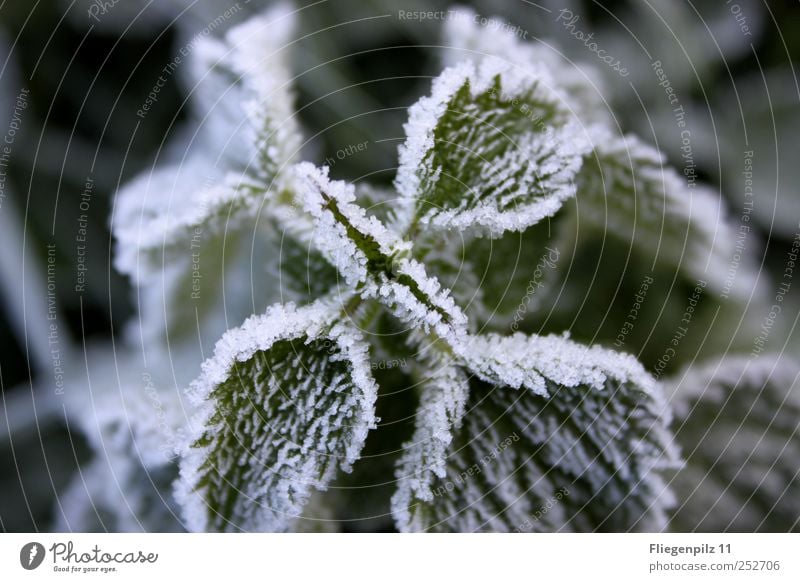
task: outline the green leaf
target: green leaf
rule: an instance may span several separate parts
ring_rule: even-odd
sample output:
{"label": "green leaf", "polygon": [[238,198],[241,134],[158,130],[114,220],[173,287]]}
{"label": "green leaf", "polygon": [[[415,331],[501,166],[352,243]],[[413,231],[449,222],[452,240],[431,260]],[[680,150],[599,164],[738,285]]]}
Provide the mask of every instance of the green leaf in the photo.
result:
{"label": "green leaf", "polygon": [[401,531],[571,531],[653,529],[666,524],[665,509],[672,499],[657,471],[673,466],[675,455],[667,429],[667,411],[651,379],[632,357],[574,344],[562,337],[525,337],[519,335],[506,338],[492,336],[473,338],[465,350],[465,359],[478,376],[469,378],[469,397],[459,420],[459,401],[465,389],[458,375],[450,377],[450,385],[437,388],[418,415],[418,430],[398,471],[399,487],[392,508]]}
{"label": "green leaf", "polygon": [[544,298],[551,292],[558,277],[562,256],[571,249],[571,242],[564,236],[567,231],[562,228],[565,216],[560,212],[556,217],[547,219],[523,232],[508,232],[496,239],[470,236],[463,233],[438,233],[424,238],[422,242],[415,245],[416,256],[445,287],[451,289],[454,299],[468,316],[471,331],[518,331],[530,315],[534,314]]}
{"label": "green leaf", "polygon": [[189,528],[196,531],[284,531],[299,516],[313,489],[324,490],[340,468],[347,471],[359,456],[369,429],[375,427],[374,407],[378,389],[369,371],[368,348],[355,329],[338,321],[339,309],[317,303],[301,308],[274,306],[264,315],[251,318],[240,328],[230,331],[218,342],[214,357],[203,365],[203,375],[191,385],[191,395],[201,409],[182,453],[181,476],[177,490]]}
{"label": "green leaf", "polygon": [[299,195],[304,210],[314,219],[314,229],[310,240],[325,258],[337,268],[345,281],[358,292],[363,299],[376,299],[388,307],[396,317],[407,324],[455,341],[465,333],[466,317],[436,278],[428,276],[422,264],[410,258],[412,245],[356,204],[355,187],[342,181],[333,181],[328,178],[328,168],[319,169],[308,162],[296,165]]}
{"label": "green leaf", "polygon": [[407,139],[400,149],[400,163],[396,184],[407,209],[407,215],[413,229],[416,222],[435,228],[477,229],[495,236],[508,230],[520,231],[553,214],[575,193],[574,178],[588,149],[587,141],[578,124],[572,119],[545,71],[536,69],[523,70],[496,59],[486,59],[477,67],[469,61],[446,70],[435,80],[431,96],[423,99],[409,109],[409,121],[405,126]]}
{"label": "green leaf", "polygon": [[505,22],[501,17],[491,17],[490,21],[498,25],[486,26],[480,22],[482,17],[469,8],[459,7],[450,11],[449,17],[444,24],[443,44],[445,48],[443,61],[445,66],[453,66],[468,59],[478,64],[488,58],[497,58],[514,65],[514,68],[535,70],[544,68],[552,74],[551,81],[562,90],[570,111],[578,117],[585,126],[597,123],[611,124],[615,121],[605,97],[608,93],[603,77],[595,67],[575,60],[561,53],[558,49],[543,42],[523,42],[515,32],[519,29],[512,23]]}
{"label": "green leaf", "polygon": [[[678,267],[691,278],[707,280],[710,286],[725,294],[750,293],[757,283],[746,261],[734,262],[737,242],[743,231],[733,228],[721,203],[720,193],[700,185],[692,178],[683,177],[666,165],[663,156],[655,149],[632,136],[621,138],[606,131],[598,131],[593,138],[594,150],[588,157],[578,177],[577,206],[582,224],[591,226],[628,243],[638,254],[647,256],[654,264],[661,262]],[[730,273],[734,265],[738,270],[731,279]]]}
{"label": "green leaf", "polygon": [[206,237],[216,236],[221,247],[227,235],[243,230],[255,230],[262,205],[267,201],[277,201],[289,186],[287,169],[299,149],[301,136],[294,114],[286,46],[293,30],[293,12],[285,5],[278,6],[231,29],[223,41],[207,36],[198,37],[188,61],[192,82],[192,103],[202,124],[200,137],[187,144],[177,144],[186,152],[180,163],[162,167],[138,178],[120,191],[114,217],[114,229],[117,242],[116,267],[139,282],[169,263],[180,261],[199,231]]}
{"label": "green leaf", "polygon": [[676,509],[671,525],[677,531],[797,532],[800,528],[800,483],[797,460],[800,456],[800,440],[797,429],[800,416],[800,365],[788,358],[764,353],[760,357],[730,356],[688,368],[670,381],[675,411],[674,432],[687,461],[673,482],[681,503]]}
{"label": "green leaf", "polygon": [[301,304],[310,303],[317,299],[326,295],[334,289],[344,284],[343,280],[336,269],[310,244],[301,242],[291,236],[285,236],[281,238],[280,249],[280,261],[279,270],[276,275],[280,282],[280,292],[282,301],[292,301]]}

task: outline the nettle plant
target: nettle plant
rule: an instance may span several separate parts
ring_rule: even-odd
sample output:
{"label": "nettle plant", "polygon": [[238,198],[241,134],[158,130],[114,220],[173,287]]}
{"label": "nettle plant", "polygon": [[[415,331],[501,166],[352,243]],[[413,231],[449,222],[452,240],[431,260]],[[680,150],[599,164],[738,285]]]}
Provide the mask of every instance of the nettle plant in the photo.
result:
{"label": "nettle plant", "polygon": [[[330,179],[329,169],[298,160],[304,144],[293,102],[289,66],[293,12],[281,6],[230,30],[223,41],[204,37],[194,48],[190,64],[197,86],[192,96],[217,151],[212,155],[190,146],[180,162],[141,177],[119,195],[114,218],[118,269],[131,275],[140,288],[141,340],[173,349],[166,326],[180,324],[202,336],[212,319],[228,328],[187,393],[190,418],[175,440],[179,469],[174,490],[185,528],[198,531],[281,531],[334,524],[327,508],[345,503],[347,472],[368,472],[394,490],[387,506],[399,531],[450,531],[661,530],[674,500],[662,475],[678,466],[668,407],[654,378],[631,355],[573,342],[567,334],[542,336],[513,333],[520,304],[532,311],[530,265],[552,252],[544,246],[571,222],[558,211],[572,203],[583,224],[625,232],[635,224],[641,243],[660,250],[659,258],[697,276],[727,267],[724,227],[695,220],[721,214],[715,194],[698,187],[689,193],[685,179],[665,166],[658,151],[632,137],[620,137],[588,74],[577,68],[565,69],[548,50],[479,27],[466,11],[446,24],[447,65],[426,96],[410,108],[393,189]],[[232,329],[210,291],[186,310],[187,295],[200,284],[198,261],[216,278],[240,278],[233,284],[261,297],[280,295],[278,302]],[[386,454],[366,454],[371,443],[390,438],[397,422],[383,423],[377,411],[383,401],[402,402],[415,426],[387,469]],[[265,247],[280,258],[258,266]],[[238,248],[250,272],[229,256]],[[347,503],[367,502],[356,489]],[[402,369],[378,364],[403,361]],[[145,322],[161,320],[154,333]],[[169,488],[170,470],[159,475]]]}

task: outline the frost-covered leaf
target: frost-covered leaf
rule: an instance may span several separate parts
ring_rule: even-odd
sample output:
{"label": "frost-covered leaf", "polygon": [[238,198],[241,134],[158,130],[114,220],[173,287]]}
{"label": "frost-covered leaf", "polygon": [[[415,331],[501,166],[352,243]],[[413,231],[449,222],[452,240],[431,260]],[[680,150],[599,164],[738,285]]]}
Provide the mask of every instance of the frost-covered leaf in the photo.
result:
{"label": "frost-covered leaf", "polygon": [[191,80],[196,84],[190,88],[200,121],[210,139],[214,140],[212,147],[221,148],[218,154],[224,166],[230,170],[242,172],[258,180],[268,188],[278,190],[273,183],[296,154],[300,144],[300,132],[294,109],[289,62],[290,45],[296,25],[296,14],[288,3],[279,3],[268,10],[230,29],[222,40],[209,36],[198,37],[189,61]]}
{"label": "frost-covered leaf", "polygon": [[392,188],[378,186],[364,181],[360,181],[355,184],[355,191],[357,203],[365,209],[368,215],[374,216],[386,224],[390,224],[394,221],[396,208],[398,201],[398,193]]}
{"label": "frost-covered leaf", "polygon": [[370,432],[361,457],[354,465],[352,473],[343,473],[332,485],[329,491],[323,494],[328,506],[333,508],[337,527],[344,531],[394,531],[394,526],[390,504],[390,500],[396,488],[394,476],[395,465],[401,456],[403,443],[410,439],[414,428],[414,416],[416,408],[416,399],[411,397],[417,383],[408,373],[415,365],[412,359],[399,358],[385,359],[386,354],[376,355],[372,357],[372,370],[380,389],[375,412],[380,419],[376,430]]}
{"label": "frost-covered leaf", "polygon": [[329,168],[317,168],[312,164],[305,162],[296,167],[299,189],[298,195],[304,211],[313,216],[315,223],[313,239],[315,245],[320,251],[342,274],[351,286],[368,284],[391,273],[393,263],[400,256],[409,252],[410,244],[401,240],[399,236],[385,227],[377,218],[367,215],[365,209],[356,204],[355,188],[343,181],[333,181],[328,178]]}
{"label": "frost-covered leaf", "polygon": [[730,223],[719,193],[697,183],[694,177],[683,177],[666,165],[663,156],[656,150],[633,136],[619,137],[601,129],[593,137],[594,147],[579,175],[577,203],[581,219],[608,234],[629,241],[637,251],[652,253],[658,260],[679,267],[691,277],[708,281],[709,285],[726,294],[750,292],[756,284],[745,261],[731,279],[730,272],[734,265],[738,268],[741,255],[736,259],[738,237],[743,234]]}
{"label": "frost-covered leaf", "polygon": [[287,529],[300,512],[314,489],[324,489],[339,469],[348,470],[358,457],[369,430],[375,426],[374,408],[377,389],[370,373],[367,347],[356,330],[338,320],[338,308],[317,303],[296,310],[293,305],[272,307],[265,315],[251,317],[242,327],[230,331],[218,342],[214,357],[203,365],[203,375],[191,385],[190,395],[201,409],[182,453],[181,477],[176,490],[190,529],[197,531],[278,531]]}
{"label": "frost-covered leaf", "polygon": [[212,236],[220,248],[227,237],[236,235],[244,225],[254,228],[260,198],[263,192],[258,186],[237,184],[234,176],[229,174],[221,184],[212,184],[214,179],[196,174],[202,171],[204,163],[190,163],[186,168],[161,168],[140,176],[121,190],[115,216],[114,232],[117,240],[116,267],[120,271],[133,276],[136,282],[144,281],[164,267],[180,261]]}
{"label": "frost-covered leaf", "polygon": [[[80,429],[94,452],[92,460],[80,468],[65,491],[60,492],[55,513],[57,531],[83,531],[162,532],[183,531],[179,510],[172,493],[172,483],[177,476],[176,449],[186,416],[191,414],[191,404],[182,400],[172,371],[154,357],[145,365],[141,354],[123,349],[112,354],[109,350],[92,348],[87,352],[85,377],[81,377],[79,368],[73,369],[67,377],[69,383],[65,388],[65,410],[71,422]],[[175,349],[170,363],[181,368],[187,357]]]}
{"label": "frost-covered leaf", "polygon": [[328,180],[328,168],[319,169],[307,162],[296,167],[303,209],[314,218],[313,244],[338,270],[349,285],[356,288],[364,298],[375,298],[389,307],[397,317],[412,326],[435,331],[440,337],[454,340],[464,334],[466,321],[464,314],[455,304],[447,289],[443,289],[437,279],[428,276],[422,264],[410,258],[411,244],[389,229],[374,216],[368,216],[364,208],[356,204],[354,187],[342,181]]}
{"label": "frost-covered leaf", "polygon": [[471,336],[458,350],[469,369],[485,382],[518,388],[523,387],[545,397],[549,392],[548,383],[571,387],[585,385],[600,391],[608,381],[632,382],[647,392],[654,391],[654,382],[634,357],[607,350],[598,346],[590,347],[572,342],[566,334],[562,336],[525,336],[520,334],[504,337],[493,334]]}
{"label": "frost-covered leaf", "polygon": [[[392,499],[392,509],[396,518],[405,519],[410,507],[414,506],[418,501],[434,503],[433,484],[437,478],[445,480],[447,473],[448,451],[453,440],[453,434],[460,430],[469,393],[468,375],[461,368],[443,360],[428,367],[427,373],[421,384],[419,408],[415,420],[416,427],[412,440],[404,445],[404,454],[398,464],[397,471],[398,489]],[[422,523],[416,526],[410,523],[403,525],[401,520],[401,529],[424,529]]]}
{"label": "frost-covered leaf", "polygon": [[187,152],[180,162],[143,175],[120,191],[113,219],[117,248],[115,267],[138,281],[185,254],[199,234],[221,238],[246,227],[253,229],[265,200],[280,198],[288,186],[284,172],[299,149],[300,134],[294,115],[286,47],[294,27],[293,14],[287,4],[280,4],[265,13],[231,29],[222,41],[206,35],[197,37],[188,60],[193,84],[191,88],[193,103],[201,120],[201,129],[185,147]]}
{"label": "frost-covered leaf", "polygon": [[411,221],[436,228],[478,229],[496,236],[508,230],[520,231],[553,214],[575,193],[574,178],[588,149],[588,143],[580,126],[571,115],[546,71],[540,68],[520,69],[499,59],[485,59],[478,66],[469,61],[445,70],[434,82],[431,96],[423,98],[409,109],[409,120],[405,127],[407,139],[400,149],[400,163],[396,184]]}
{"label": "frost-covered leaf", "polygon": [[[652,379],[632,357],[572,343],[564,337],[525,337],[517,335],[505,338],[496,336],[478,337],[468,342],[466,358],[479,375],[469,379],[469,397],[461,424],[444,433],[446,423],[421,420],[435,426],[436,449],[430,441],[411,443],[398,473],[400,488],[395,498],[394,513],[400,529],[415,531],[569,531],[655,529],[666,524],[665,509],[673,501],[658,472],[674,465],[675,455],[666,426],[668,414]],[[424,405],[422,417],[444,419],[445,411],[454,409],[452,395],[463,389],[450,386]],[[426,461],[422,451],[437,450],[451,437],[443,475],[441,458]]]}
{"label": "frost-covered leaf", "polygon": [[326,295],[338,286],[344,283],[336,269],[309,243],[301,242],[291,236],[285,236],[281,238],[280,249],[280,261],[279,270],[276,276],[279,282],[281,301],[289,301],[302,304],[311,302]]}
{"label": "frost-covered leaf", "polygon": [[[130,338],[144,346],[178,342],[189,338],[200,343],[198,353],[209,350],[225,330],[240,323],[252,313],[262,311],[279,297],[273,273],[277,257],[274,227],[265,220],[246,226],[240,221],[230,228],[223,222],[219,231],[213,225],[201,223],[173,233],[177,235],[170,244],[160,247],[148,228],[162,223],[171,212],[165,208],[170,195],[190,207],[193,186],[203,187],[202,163],[193,163],[179,168],[162,168],[141,176],[125,187],[118,200],[114,218],[114,233],[117,240],[115,263],[118,269],[130,275],[138,286],[135,297],[140,316],[130,322]],[[149,238],[151,245],[142,247],[140,241]]]}
{"label": "frost-covered leaf", "polygon": [[[451,292],[454,301],[464,312],[468,319],[469,330],[473,332],[478,330],[481,322],[487,321],[488,314],[484,304],[486,298],[480,286],[479,266],[475,264],[475,257],[469,254],[471,243],[475,238],[465,235],[464,231],[442,231],[418,236],[413,249],[415,259],[424,264],[427,272]],[[479,239],[490,244],[492,239]]]}
{"label": "frost-covered leaf", "polygon": [[734,356],[691,367],[673,378],[671,384],[675,414],[674,428],[676,439],[682,448],[686,464],[673,481],[681,502],[672,521],[673,528],[680,531],[796,532],[800,527],[800,476],[797,471],[800,454],[800,365],[785,357],[763,355],[757,358]]}
{"label": "frost-covered leaf", "polygon": [[603,96],[607,94],[603,80],[595,68],[569,59],[544,42],[524,42],[514,32],[516,27],[498,17],[492,17],[493,26],[485,26],[478,23],[482,17],[469,8],[460,7],[451,10],[444,26],[443,44],[446,48],[443,60],[445,66],[453,66],[465,60],[471,60],[478,63],[488,57],[500,58],[520,70],[544,67],[550,71],[552,80],[563,92],[569,108],[584,124],[607,123],[613,120],[609,107]]}

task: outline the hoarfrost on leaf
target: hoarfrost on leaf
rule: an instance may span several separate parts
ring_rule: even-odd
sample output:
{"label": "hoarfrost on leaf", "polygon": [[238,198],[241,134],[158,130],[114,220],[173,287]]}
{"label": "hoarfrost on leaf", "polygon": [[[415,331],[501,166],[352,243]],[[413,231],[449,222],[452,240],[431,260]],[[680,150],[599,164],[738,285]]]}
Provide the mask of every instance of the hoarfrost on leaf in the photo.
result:
{"label": "hoarfrost on leaf", "polygon": [[673,428],[676,439],[683,448],[685,466],[677,475],[674,486],[682,502],[676,509],[672,524],[676,531],[741,531],[796,532],[800,526],[800,477],[797,470],[797,461],[800,451],[798,424],[800,417],[800,364],[785,355],[765,354],[754,359],[748,355],[732,356],[689,367],[668,382],[676,416]]}
{"label": "hoarfrost on leaf", "polygon": [[[224,335],[188,392],[198,411],[181,443],[176,495],[189,529],[208,531],[282,531],[294,528],[314,497],[321,504],[312,514],[325,515],[323,490],[360,457],[369,430],[376,427],[377,385],[371,374],[369,347],[358,327],[370,331],[387,325],[398,334],[370,341],[388,361],[405,348],[414,362],[399,376],[417,379],[420,404],[413,434],[395,468],[399,483],[390,508],[400,530],[617,530],[662,528],[670,498],[658,472],[675,465],[666,409],[653,380],[633,357],[574,343],[566,336],[474,335],[478,330],[507,328],[520,304],[533,311],[531,285],[544,287],[559,253],[548,242],[565,240],[563,216],[550,220],[577,193],[578,218],[622,232],[633,224],[648,245],[662,235],[655,248],[698,276],[728,260],[723,233],[699,219],[720,215],[715,198],[695,188],[689,208],[677,173],[663,173],[661,158],[647,145],[608,137],[609,118],[591,72],[569,67],[552,50],[477,26],[467,11],[447,22],[448,68],[434,81],[431,95],[411,106],[395,184],[397,191],[330,179],[329,169],[294,160],[302,142],[294,112],[288,58],[294,12],[284,3],[217,38],[198,38],[189,70],[195,112],[203,126],[181,160],[136,181],[121,193],[114,221],[118,266],[140,285],[143,327],[155,317],[179,317],[182,331],[197,323],[201,345],[212,328],[230,329],[228,286],[203,295],[204,309],[182,300],[181,291],[191,287],[195,236],[202,238],[204,267],[211,264],[210,285],[249,262],[280,284],[278,298],[270,281],[251,279],[251,292],[264,302],[287,298],[304,305],[277,304]],[[259,240],[281,257],[256,257]],[[519,260],[546,257],[549,267],[538,273],[538,264]],[[409,345],[391,345],[396,336]]]}
{"label": "hoarfrost on leaf", "polygon": [[401,149],[396,185],[406,209],[406,221],[440,229],[475,229],[496,236],[506,231],[520,231],[557,212],[564,202],[575,195],[574,179],[589,148],[585,133],[565,105],[565,100],[545,69],[519,69],[499,59],[486,59],[477,64],[466,62],[445,70],[434,82],[431,96],[422,99],[410,108],[406,131],[407,138]]}
{"label": "hoarfrost on leaf", "polygon": [[339,469],[348,470],[359,455],[369,430],[375,427],[374,407],[378,389],[370,373],[368,347],[355,329],[340,319],[337,307],[319,302],[305,307],[275,306],[262,316],[254,316],[237,329],[227,332],[218,343],[213,357],[203,365],[203,375],[191,385],[190,394],[200,409],[182,453],[181,474],[176,493],[183,507],[189,529],[196,531],[284,531],[297,518],[314,489],[323,490]]}
{"label": "hoarfrost on leaf", "polygon": [[203,127],[185,146],[187,153],[179,161],[142,176],[120,191],[114,219],[114,233],[117,240],[116,267],[139,282],[184,255],[198,229],[207,237],[214,235],[221,238],[246,226],[254,229],[261,206],[270,199],[277,199],[286,186],[286,170],[300,147],[300,134],[294,114],[286,45],[294,27],[293,13],[287,4],[280,4],[265,13],[229,30],[224,41],[206,36],[198,36],[189,60],[192,102]]}
{"label": "hoarfrost on leaf", "polygon": [[[467,347],[474,367],[482,371],[479,377],[469,378],[469,398],[460,424],[452,423],[448,437],[440,436],[441,419],[455,387],[436,392],[440,401],[426,404],[423,412],[440,442],[449,442],[444,476],[438,458],[431,462],[423,453],[433,447],[425,441],[411,444],[397,477],[406,477],[394,499],[393,512],[402,531],[535,531],[650,530],[664,527],[667,522],[666,509],[674,502],[658,472],[675,466],[677,456],[667,426],[670,415],[652,380],[634,358],[601,349],[577,345],[562,337],[528,338],[515,336],[508,338],[477,338]],[[485,352],[487,362],[477,363]]]}
{"label": "hoarfrost on leaf", "polygon": [[485,382],[518,388],[523,387],[543,396],[548,396],[548,386],[554,385],[572,388],[582,385],[595,390],[602,390],[609,382],[632,383],[647,393],[654,392],[656,383],[633,356],[614,352],[598,346],[586,346],[570,341],[568,335],[558,336],[527,336],[518,333],[507,337],[491,334],[472,336],[461,347],[459,352],[471,370]]}
{"label": "hoarfrost on leaf", "polygon": [[465,333],[467,319],[451,297],[448,289],[444,289],[436,278],[430,277],[422,264],[410,258],[412,245],[356,204],[355,187],[342,181],[331,181],[328,177],[328,168],[317,168],[309,163],[301,163],[296,170],[300,185],[299,197],[306,212],[313,216],[315,221],[313,243],[317,248],[339,271],[348,283],[362,293],[364,298],[374,298],[387,305],[398,318],[410,325],[433,331],[441,337],[455,341]]}
{"label": "hoarfrost on leaf", "polygon": [[446,48],[443,60],[444,66],[453,66],[467,59],[479,63],[487,58],[498,58],[522,71],[545,67],[551,74],[551,79],[560,88],[570,110],[585,125],[599,123],[610,124],[613,120],[609,104],[602,96],[607,94],[602,77],[594,67],[571,61],[556,48],[545,43],[523,42],[512,31],[514,27],[496,16],[490,19],[498,25],[492,26],[481,25],[477,14],[469,8],[460,7],[452,11],[444,26],[443,44]]}
{"label": "hoarfrost on leaf", "polygon": [[[608,130],[593,128],[593,150],[588,156],[578,178],[577,204],[581,219],[615,237],[627,237],[635,247],[653,252],[658,259],[686,271],[690,277],[706,280],[718,290],[730,293],[731,287],[726,288],[726,276],[736,249],[737,234],[721,204],[720,194],[708,187],[689,182],[666,164],[664,157],[655,149],[633,136],[618,137]],[[755,286],[755,276],[746,269],[749,265],[745,263],[732,290],[739,293]]]}
{"label": "hoarfrost on leaf", "polygon": [[[453,439],[454,432],[460,429],[469,393],[468,375],[461,368],[441,359],[427,367],[421,388],[420,402],[415,421],[415,431],[411,441],[404,445],[404,453],[398,464],[396,475],[398,486],[392,501],[392,509],[396,519],[413,521],[416,517],[408,512],[408,508],[414,504],[416,499],[429,503],[435,502],[432,486],[436,478],[445,479],[448,460],[448,451]],[[408,523],[406,529],[423,529],[423,524]]]}

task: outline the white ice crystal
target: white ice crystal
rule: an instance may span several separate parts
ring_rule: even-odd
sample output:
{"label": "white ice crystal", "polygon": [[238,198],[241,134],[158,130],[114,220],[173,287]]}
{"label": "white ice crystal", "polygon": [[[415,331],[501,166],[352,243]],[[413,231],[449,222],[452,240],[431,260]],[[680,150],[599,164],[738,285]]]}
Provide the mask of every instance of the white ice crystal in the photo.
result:
{"label": "white ice crystal", "polygon": [[533,68],[522,70],[500,59],[486,58],[476,65],[469,61],[445,70],[434,82],[431,96],[422,99],[409,109],[409,120],[405,126],[407,139],[400,149],[400,162],[396,183],[407,212],[406,221],[416,221],[433,228],[478,229],[496,236],[506,231],[520,231],[557,212],[564,202],[575,194],[574,178],[589,147],[585,133],[564,104],[564,98],[545,70]]}
{"label": "white ice crystal", "polygon": [[472,336],[457,350],[473,372],[484,381],[514,388],[524,387],[542,396],[549,396],[549,386],[575,387],[581,385],[601,391],[609,381],[634,384],[649,393],[654,390],[655,384],[653,379],[632,355],[615,352],[598,346],[591,347],[573,342],[566,336],[527,336],[520,334],[504,337],[493,334]]}
{"label": "white ice crystal", "polygon": [[450,11],[450,16],[445,22],[443,32],[443,44],[447,49],[444,53],[443,62],[445,66],[454,66],[465,60],[470,60],[478,63],[487,58],[499,58],[524,74],[533,74],[544,69],[549,72],[549,79],[562,90],[565,105],[583,124],[610,123],[614,120],[608,104],[603,96],[607,94],[602,78],[596,69],[584,63],[571,61],[556,48],[544,42],[535,43],[522,41],[512,31],[514,26],[494,16],[491,20],[498,24],[494,26],[482,26],[476,19],[477,14],[469,8],[459,7]]}
{"label": "white ice crystal", "polygon": [[374,406],[378,391],[369,371],[368,347],[355,329],[338,321],[338,308],[317,302],[307,307],[275,306],[264,315],[251,317],[242,327],[227,332],[217,345],[214,357],[204,363],[202,376],[191,385],[190,397],[201,409],[184,444],[177,492],[189,529],[197,531],[282,531],[299,515],[313,489],[324,489],[339,469],[348,470],[360,453],[369,430],[375,426]]}
{"label": "white ice crystal", "polygon": [[113,227],[117,243],[116,267],[139,282],[171,260],[171,255],[186,253],[198,229],[209,235],[224,236],[246,225],[252,226],[266,198],[276,198],[285,187],[284,172],[299,149],[300,134],[294,115],[286,46],[294,30],[293,13],[287,4],[279,4],[267,12],[231,29],[223,42],[211,36],[199,36],[192,45],[193,49],[188,58],[192,101],[203,130],[190,141],[186,157],[169,169],[159,168],[138,178],[119,192]]}
{"label": "white ice crystal", "polygon": [[[467,390],[465,369],[445,366],[432,373],[417,421],[417,430],[398,467],[399,487],[391,505],[399,528],[404,531],[526,531],[659,528],[667,524],[666,509],[673,501],[658,472],[675,465],[676,455],[667,429],[670,414],[651,378],[632,357],[605,350],[577,345],[562,337],[527,338],[519,335],[506,338],[491,336],[470,338],[462,352],[479,377],[469,379],[469,402],[464,406]],[[562,491],[557,501],[551,498]]]}
{"label": "white ice crystal", "polygon": [[342,274],[352,286],[362,283],[374,285],[374,267],[369,266],[377,253],[382,259],[406,250],[398,236],[384,226],[377,218],[367,215],[366,210],[355,203],[355,187],[342,181],[333,181],[328,178],[328,167],[318,168],[309,163],[301,163],[295,169],[298,179],[299,197],[303,210],[315,219],[313,242],[316,247]]}
{"label": "white ice crystal", "polygon": [[315,224],[312,244],[336,267],[351,286],[360,286],[364,296],[377,299],[386,304],[398,318],[413,326],[420,326],[427,330],[435,330],[440,337],[455,339],[464,333],[466,318],[437,280],[428,276],[423,265],[407,257],[412,246],[381,223],[376,217],[367,215],[365,209],[355,203],[355,188],[341,181],[328,180],[328,168],[317,168],[309,163],[298,164],[296,171],[300,181],[300,197],[305,211],[315,218]]}
{"label": "white ice crystal", "polygon": [[[394,194],[330,179],[329,169],[294,161],[300,144],[287,61],[294,15],[285,4],[230,30],[222,40],[207,36],[194,42],[189,79],[195,111],[202,128],[184,160],[140,178],[120,193],[114,219],[118,267],[139,283],[144,347],[150,320],[179,315],[178,329],[195,331],[202,353],[210,328],[228,329],[187,393],[199,411],[180,440],[180,475],[175,488],[187,529],[198,531],[283,531],[292,528],[314,492],[325,490],[339,470],[347,471],[360,456],[369,430],[376,427],[377,386],[371,375],[368,344],[357,329],[379,310],[408,328],[400,331],[420,353],[407,374],[419,374],[420,407],[414,434],[396,468],[400,482],[391,508],[399,530],[515,530],[523,526],[558,491],[567,496],[531,529],[644,529],[663,526],[670,498],[657,472],[673,464],[675,456],[666,424],[670,418],[653,381],[633,357],[571,342],[566,336],[469,335],[481,327],[455,301],[503,300],[516,262],[503,257],[503,268],[489,278],[479,270],[487,250],[480,240],[508,249],[503,234],[519,233],[527,248],[541,256],[544,237],[533,226],[556,213],[572,197],[597,222],[606,169],[592,173],[595,153],[616,173],[609,194],[619,226],[641,219],[651,229],[653,212],[629,214],[629,204],[639,201],[638,180],[643,178],[649,193],[647,209],[670,197],[669,212],[698,230],[689,247],[695,271],[705,244],[720,263],[709,225],[695,226],[695,215],[677,204],[681,194],[659,194],[655,180],[662,161],[639,143],[634,148],[643,167],[624,173],[628,142],[592,143],[609,120],[591,76],[578,69],[566,71],[555,53],[456,19],[447,26],[451,55],[462,55],[434,81],[431,95],[411,106],[395,184],[399,197],[396,211],[369,212],[363,205],[393,200]],[[238,311],[228,311],[228,277],[237,287],[248,261],[306,305],[276,304],[236,329]],[[464,238],[467,288],[448,289],[449,280],[431,274],[455,269],[459,262],[431,240],[448,230]],[[251,295],[273,300],[275,285],[251,275]],[[188,302],[180,293],[204,280],[204,309]],[[280,261],[256,256],[257,241],[264,239],[282,253]],[[194,275],[195,237],[202,246],[203,276]],[[709,199],[695,192],[697,208],[710,213]],[[253,298],[243,306],[260,313]],[[157,336],[168,345],[173,333]],[[479,305],[483,317],[493,306]]]}

